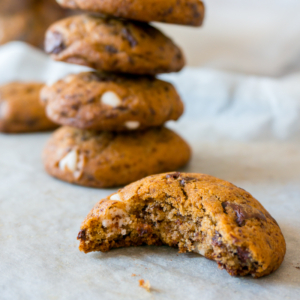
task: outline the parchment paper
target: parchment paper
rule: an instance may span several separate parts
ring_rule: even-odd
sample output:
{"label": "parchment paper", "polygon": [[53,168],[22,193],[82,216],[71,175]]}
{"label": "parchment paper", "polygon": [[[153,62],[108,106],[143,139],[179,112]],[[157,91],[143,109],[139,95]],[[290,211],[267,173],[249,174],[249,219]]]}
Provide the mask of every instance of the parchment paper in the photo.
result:
{"label": "parchment paper", "polygon": [[[168,247],[140,247],[113,250],[107,253],[84,254],[79,252],[76,238],[81,222],[97,201],[116,190],[99,190],[75,186],[53,179],[44,172],[40,157],[42,149],[50,134],[0,135],[0,299],[173,299],[298,299],[300,291],[300,184],[299,102],[298,86],[292,85],[290,79],[278,79],[275,83],[270,79],[244,77],[233,74],[201,69],[188,69],[181,74],[166,77],[176,83],[186,103],[186,113],[180,121],[169,125],[186,138],[191,145],[194,153],[191,164],[182,171],[207,173],[229,181],[249,191],[261,202],[278,222],[287,241],[287,253],[283,264],[278,271],[267,277],[260,279],[230,277],[226,272],[219,270],[215,263],[195,254],[178,254],[176,250]],[[4,82],[14,79],[35,79],[52,80],[56,76],[70,72],[70,66],[62,66],[58,69],[40,53],[19,43],[9,45],[9,51],[18,51],[18,63],[14,72],[4,67],[10,63],[8,53],[4,61],[4,50],[0,48],[0,80]],[[272,97],[250,97],[254,95],[263,95],[260,88],[264,81],[269,83],[267,92],[279,88],[283,97],[276,97],[271,93]],[[139,286],[138,279],[149,280],[152,287],[150,294]],[[264,105],[271,100],[274,106]]]}

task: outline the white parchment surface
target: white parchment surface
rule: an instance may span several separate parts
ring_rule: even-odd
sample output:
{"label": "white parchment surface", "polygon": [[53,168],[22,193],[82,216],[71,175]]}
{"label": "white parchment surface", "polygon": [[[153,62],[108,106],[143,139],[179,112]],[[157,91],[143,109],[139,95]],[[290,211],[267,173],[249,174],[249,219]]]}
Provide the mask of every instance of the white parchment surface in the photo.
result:
{"label": "white parchment surface", "polygon": [[[176,250],[168,247],[140,247],[113,250],[107,253],[84,254],[79,252],[76,237],[81,223],[95,203],[115,190],[100,190],[75,186],[53,179],[44,172],[40,157],[42,149],[50,134],[0,135],[0,299],[90,299],[189,299],[298,299],[300,294],[300,131],[300,98],[299,75],[275,79],[237,75],[208,69],[187,69],[180,74],[163,76],[176,84],[186,104],[186,112],[180,122],[168,124],[187,139],[193,149],[193,160],[183,171],[207,173],[232,182],[253,194],[266,208],[279,223],[287,242],[287,254],[281,268],[270,276],[260,279],[230,277],[226,272],[219,270],[215,263],[195,254],[178,254]],[[80,71],[80,67],[54,63],[42,54],[20,43],[13,43],[0,48],[0,84],[14,79],[29,80],[38,80],[50,82],[71,72]],[[150,293],[139,287],[138,279],[149,280],[152,287]]]}

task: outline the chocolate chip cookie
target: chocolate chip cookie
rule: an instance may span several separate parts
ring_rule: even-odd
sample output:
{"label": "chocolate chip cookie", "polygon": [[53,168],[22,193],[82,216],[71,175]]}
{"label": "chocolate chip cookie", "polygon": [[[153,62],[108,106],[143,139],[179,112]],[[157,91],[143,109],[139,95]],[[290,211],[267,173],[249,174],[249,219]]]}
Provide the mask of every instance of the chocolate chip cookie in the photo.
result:
{"label": "chocolate chip cookie", "polygon": [[25,10],[33,6],[33,4],[37,2],[37,0],[1,0],[0,3],[0,12],[1,14],[5,14],[10,13],[8,14],[19,12],[22,10]]}
{"label": "chocolate chip cookie", "polygon": [[0,131],[8,133],[20,133],[44,131],[56,128],[58,126],[53,123],[46,117],[44,109],[40,103],[39,98],[40,91],[43,86],[41,83],[29,83],[13,82],[0,87]]}
{"label": "chocolate chip cookie", "polygon": [[151,77],[141,76],[126,76],[95,72],[89,72],[74,75],[70,75],[50,86],[45,86],[41,93],[41,100],[46,106],[46,112],[48,117],[56,123],[63,125],[69,125],[77,128],[99,130],[116,131],[141,130],[150,127],[163,125],[167,120],[176,120],[183,114],[183,104],[174,87],[169,83]]}
{"label": "chocolate chip cookie", "polygon": [[171,130],[164,128],[156,128],[143,131],[124,133],[100,132],[76,129],[69,127],[62,127],[55,132],[44,149],[43,158],[44,164],[46,169],[49,174],[64,181],[80,185],[94,187],[111,187],[124,185],[148,175],[167,170],[173,170],[183,166],[189,161],[191,153],[190,149],[185,141]]}
{"label": "chocolate chip cookie", "polygon": [[123,0],[103,0],[99,1],[95,0],[56,0],[59,4],[65,7],[73,9],[79,9],[86,10],[123,18],[136,20],[144,22],[149,22],[156,21],[186,25],[199,26],[201,25],[204,17],[204,4],[199,0]]}
{"label": "chocolate chip cookie", "polygon": [[151,245],[159,245],[163,244],[179,248],[179,253],[195,252],[217,262],[220,268],[227,270],[230,275],[237,276],[244,276],[250,274],[254,277],[261,277],[269,274],[278,269],[284,258],[286,250],[285,240],[277,223],[262,205],[246,191],[227,182],[208,175],[183,173],[176,172],[151,176],[129,185],[118,192],[100,201],[91,211],[82,224],[78,237],[80,241],[80,250],[85,252],[98,251],[107,251],[113,248],[146,244]]}
{"label": "chocolate chip cookie", "polygon": [[44,43],[44,36],[46,31],[50,24],[67,15],[67,12],[54,2],[52,1],[35,1],[25,9],[21,9],[23,6],[17,7],[12,1],[6,5],[4,1],[3,5],[1,0],[1,5],[5,6],[8,10],[9,6],[13,13],[5,13],[5,11],[0,10],[0,45],[8,42],[17,40],[26,42],[34,46],[42,48]]}
{"label": "chocolate chip cookie", "polygon": [[88,15],[78,15],[57,22],[52,25],[46,33],[45,48],[46,52],[52,55],[53,59],[60,61],[88,66],[97,70],[133,74],[145,74],[152,75],[160,73],[164,73],[180,71],[183,67],[185,62],[182,52],[172,41],[158,30],[148,24],[131,22],[124,20]]}

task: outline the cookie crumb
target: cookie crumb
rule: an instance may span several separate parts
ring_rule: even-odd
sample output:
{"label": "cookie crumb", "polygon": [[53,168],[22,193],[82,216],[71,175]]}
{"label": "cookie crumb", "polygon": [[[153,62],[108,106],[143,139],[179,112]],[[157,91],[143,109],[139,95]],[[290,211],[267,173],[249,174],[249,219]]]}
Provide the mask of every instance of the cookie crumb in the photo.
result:
{"label": "cookie crumb", "polygon": [[142,279],[140,280],[139,281],[139,286],[143,288],[148,292],[150,292],[151,286],[149,280],[146,281],[146,282]]}

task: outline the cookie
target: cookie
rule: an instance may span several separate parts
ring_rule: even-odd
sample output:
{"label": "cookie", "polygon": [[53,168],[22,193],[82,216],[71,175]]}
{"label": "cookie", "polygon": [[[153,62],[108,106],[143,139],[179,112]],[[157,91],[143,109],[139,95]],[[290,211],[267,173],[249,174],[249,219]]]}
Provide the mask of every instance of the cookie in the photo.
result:
{"label": "cookie", "polygon": [[148,24],[131,22],[129,21],[90,15],[80,15],[64,19],[53,24],[48,30],[46,34],[45,47],[46,52],[52,55],[53,59],[60,61],[88,66],[97,70],[133,74],[141,74],[154,75],[160,73],[164,73],[180,71],[183,67],[185,62],[182,52],[171,40],[158,30]]}
{"label": "cookie", "polygon": [[41,83],[29,83],[14,82],[1,86],[0,87],[0,131],[8,133],[20,133],[44,131],[53,129],[57,127],[57,125],[53,123],[46,117],[44,109],[40,103],[39,98],[40,91],[43,86]]}
{"label": "cookie", "polygon": [[44,149],[43,159],[46,170],[49,174],[64,181],[80,185],[94,187],[111,187],[124,185],[148,175],[166,170],[173,170],[185,165],[189,161],[191,153],[188,144],[171,130],[164,128],[155,128],[144,131],[125,133],[99,132],[83,130],[67,127],[62,127],[55,132]]}
{"label": "cookie", "polygon": [[167,120],[176,120],[183,114],[183,104],[174,87],[169,83],[151,77],[141,76],[125,76],[92,72],[88,72],[75,75],[70,75],[50,86],[45,86],[41,93],[41,99],[46,107],[47,116],[56,123],[71,126],[82,129],[104,130],[111,131],[120,131],[139,130],[151,127],[163,125]]}
{"label": "cookie", "polygon": [[202,24],[205,9],[202,1],[198,0],[141,0],[103,0],[99,1],[95,0],[56,0],[59,4],[65,7],[73,9],[81,9],[127,19],[131,19],[144,22],[150,22],[154,21],[178,24],[184,25],[199,26]]}
{"label": "cookie", "polygon": [[81,230],[78,235],[80,242],[80,250],[86,253],[93,251],[107,251],[113,248],[143,245],[159,245],[163,244],[179,248],[179,253],[195,252],[217,262],[220,267],[226,269],[231,276],[244,276],[250,274],[254,277],[261,277],[269,274],[278,269],[282,262],[286,251],[285,240],[277,223],[260,203],[247,192],[227,182],[208,175],[200,174],[180,173],[176,172],[151,176],[134,183],[120,190],[116,193],[100,201],[91,211],[81,226]]}
{"label": "cookie", "polygon": [[25,10],[33,6],[34,3],[38,1],[34,0],[1,0],[0,3],[0,13],[3,14],[8,14],[20,12],[20,11]]}
{"label": "cookie", "polygon": [[8,42],[17,40],[26,42],[34,46],[38,47],[43,48],[44,40],[44,36],[47,29],[51,24],[61,18],[67,16],[67,12],[60,7],[55,2],[51,1],[41,1],[27,7],[29,8],[22,10],[17,10],[13,13],[7,14],[0,10],[0,45]]}

